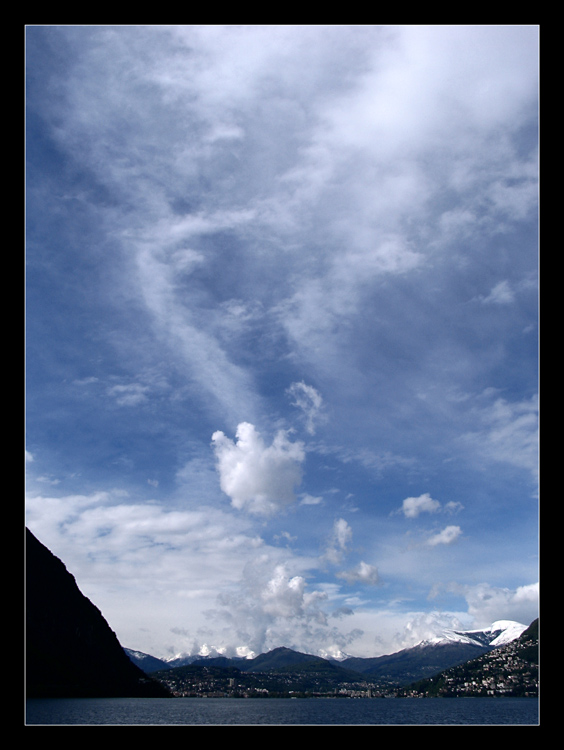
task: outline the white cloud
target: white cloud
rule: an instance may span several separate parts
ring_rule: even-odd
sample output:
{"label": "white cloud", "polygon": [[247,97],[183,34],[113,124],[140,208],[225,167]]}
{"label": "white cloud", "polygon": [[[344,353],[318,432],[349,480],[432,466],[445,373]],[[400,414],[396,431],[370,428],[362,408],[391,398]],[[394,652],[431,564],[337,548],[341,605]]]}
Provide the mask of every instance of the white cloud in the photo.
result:
{"label": "white cloud", "polygon": [[463,504],[457,501],[451,501],[446,503],[444,507],[445,512],[449,514],[454,514],[464,509]]}
{"label": "white cloud", "polygon": [[324,557],[330,562],[335,564],[341,562],[349,544],[352,540],[353,533],[351,527],[344,519],[340,518],[334,522],[332,534]]}
{"label": "white cloud", "polygon": [[468,612],[474,619],[477,627],[486,627],[496,620],[505,619],[514,620],[528,626],[539,614],[539,584],[536,583],[520,586],[515,589],[496,587],[486,583],[482,583],[475,586],[458,587],[459,591],[465,596],[468,604]]}
{"label": "white cloud", "polygon": [[293,399],[292,404],[302,410],[306,421],[306,430],[311,435],[315,434],[316,427],[316,423],[320,416],[323,402],[322,398],[318,391],[312,386],[305,384],[304,381],[292,383],[287,392]]}
{"label": "white cloud", "polygon": [[[97,605],[124,645],[164,656],[166,646],[179,650],[187,647],[187,639],[171,635],[173,628],[197,633],[207,622],[205,612],[215,606],[218,594],[235,589],[243,578],[245,565],[265,553],[266,545],[252,530],[245,516],[223,513],[210,506],[177,510],[167,509],[156,503],[128,503],[120,492],[101,492],[88,495],[52,497],[37,495],[26,499],[26,525],[66,566],[75,577],[82,592]],[[281,552],[271,547],[267,552],[275,561]],[[221,634],[216,632],[218,644]]]}
{"label": "white cloud", "polygon": [[344,571],[337,574],[337,577],[345,580],[348,584],[359,583],[374,585],[378,584],[380,580],[377,568],[363,561],[361,561],[355,568],[348,571]]}
{"label": "white cloud", "polygon": [[305,603],[304,594],[306,582],[302,576],[295,576],[289,578],[283,566],[277,566],[272,577],[262,591],[261,596],[265,613],[284,618],[300,616],[304,613]]}
{"label": "white cloud", "polygon": [[462,532],[461,528],[459,526],[449,525],[441,531],[429,539],[427,543],[431,546],[436,546],[440,544],[450,545],[451,544],[458,539]]}
{"label": "white cloud", "polygon": [[450,515],[456,514],[465,508],[463,504],[457,501],[450,501],[443,505],[438,501],[432,498],[429,493],[425,493],[417,497],[409,497],[404,500],[400,509],[395,513],[403,513],[406,518],[414,519],[423,513],[444,513]]}
{"label": "white cloud", "polygon": [[132,383],[125,385],[115,385],[108,389],[108,394],[116,399],[117,404],[121,406],[135,406],[147,400],[148,387],[137,383]]}
{"label": "white cloud", "polygon": [[334,537],[338,547],[342,550],[346,549],[347,545],[352,539],[352,530],[348,523],[342,518],[334,522]]}
{"label": "white cloud", "polygon": [[514,403],[502,398],[496,399],[493,404],[488,403],[475,412],[480,424],[479,430],[463,434],[460,440],[474,446],[483,459],[504,462],[530,471],[535,481],[538,473],[538,395]]}
{"label": "white cloud", "polygon": [[483,300],[484,304],[507,304],[513,302],[515,297],[514,293],[506,279],[497,284]]}
{"label": "white cloud", "polygon": [[282,645],[314,653],[321,647],[339,638],[334,629],[328,627],[328,618],[324,608],[329,594],[320,588],[311,589],[306,580],[306,576],[296,570],[299,560],[295,558],[277,561],[272,554],[262,553],[246,565],[240,587],[236,590],[227,591],[219,599],[220,608],[211,613],[216,624],[225,623],[225,637],[230,642],[237,639],[257,653]]}
{"label": "white cloud", "polygon": [[285,432],[279,431],[270,446],[266,446],[260,435],[252,424],[244,422],[239,425],[236,432],[236,442],[230,439],[221,431],[214,432],[212,440],[216,456],[221,488],[230,498],[234,507],[254,514],[270,515],[296,501],[295,488],[300,484],[302,477],[301,465],[306,457],[302,443],[289,441]]}
{"label": "white cloud", "polygon": [[301,505],[318,505],[323,503],[323,498],[320,496],[312,496],[308,494],[304,494],[301,499],[300,502]]}
{"label": "white cloud", "polygon": [[417,497],[409,497],[404,499],[401,510],[407,518],[415,518],[424,512],[433,513],[438,512],[441,506],[437,500],[432,499],[429,493],[425,493]]}
{"label": "white cloud", "polygon": [[179,280],[177,267],[163,256],[161,245],[163,241],[151,237],[149,242],[136,242],[136,294],[140,294],[151,317],[160,346],[170,351],[173,358],[187,371],[193,387],[201,398],[209,399],[210,408],[230,422],[235,423],[240,419],[242,413],[254,415],[257,401],[250,377],[244,369],[233,361],[224,340],[217,336],[213,328],[215,318],[207,313],[200,315],[197,306],[187,305],[184,296],[185,289]]}

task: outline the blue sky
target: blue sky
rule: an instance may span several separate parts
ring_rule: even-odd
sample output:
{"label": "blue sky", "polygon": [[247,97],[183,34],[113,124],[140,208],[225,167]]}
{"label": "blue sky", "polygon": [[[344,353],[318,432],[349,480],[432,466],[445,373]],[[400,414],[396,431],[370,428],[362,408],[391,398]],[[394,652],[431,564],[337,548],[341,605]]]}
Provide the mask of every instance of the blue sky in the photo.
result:
{"label": "blue sky", "polygon": [[124,646],[164,657],[179,653],[258,653],[282,645],[313,653],[375,656],[411,645],[445,627],[483,627],[500,618],[530,623],[538,612],[538,411],[538,27],[530,26],[217,26],[29,26],[26,30],[27,89],[26,410],[27,525],[73,572],[81,589],[99,607]]}

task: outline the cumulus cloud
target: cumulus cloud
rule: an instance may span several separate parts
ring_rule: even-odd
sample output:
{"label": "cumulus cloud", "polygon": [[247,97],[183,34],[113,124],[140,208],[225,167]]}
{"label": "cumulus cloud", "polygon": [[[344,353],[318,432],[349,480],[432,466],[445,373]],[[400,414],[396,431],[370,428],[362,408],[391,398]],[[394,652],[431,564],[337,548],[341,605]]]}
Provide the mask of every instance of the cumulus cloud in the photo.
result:
{"label": "cumulus cloud", "polygon": [[459,592],[465,596],[468,606],[468,613],[474,618],[476,627],[486,627],[494,621],[502,619],[514,620],[528,626],[539,614],[539,582],[531,584],[520,586],[514,589],[497,587],[487,583],[482,583],[474,586],[458,587]]}
{"label": "cumulus cloud", "polygon": [[440,503],[436,500],[432,499],[429,493],[425,493],[417,497],[409,497],[404,499],[401,510],[407,518],[415,518],[424,512],[434,513],[439,511],[440,507]]}
{"label": "cumulus cloud", "polygon": [[295,488],[300,484],[302,477],[301,465],[306,457],[302,443],[290,441],[284,431],[278,432],[271,445],[267,446],[253,425],[245,422],[238,425],[235,442],[220,431],[216,431],[211,438],[216,456],[221,488],[231,499],[232,505],[237,509],[260,515],[271,515],[296,501]]}
{"label": "cumulus cloud", "polygon": [[461,528],[459,526],[449,525],[441,531],[430,538],[427,543],[431,546],[436,546],[442,544],[448,545],[451,544],[458,539],[462,532]]}
{"label": "cumulus cloud", "polygon": [[328,626],[328,616],[324,609],[328,596],[327,592],[309,586],[304,575],[295,569],[296,559],[276,560],[270,552],[259,555],[246,565],[240,587],[224,593],[219,598],[220,608],[210,613],[216,625],[223,621],[226,625],[226,638],[231,642],[237,639],[246,644],[257,654],[280,645],[284,645],[313,653],[323,644],[331,644],[336,638],[336,631]]}
{"label": "cumulus cloud", "polygon": [[270,579],[261,593],[261,597],[263,604],[264,612],[279,617],[294,617],[302,615],[307,609],[311,596],[307,597],[305,593],[306,581],[302,576],[289,577],[283,565],[275,567],[274,576]]}
{"label": "cumulus cloud", "polygon": [[409,497],[404,500],[400,509],[395,512],[403,513],[406,518],[416,518],[423,513],[444,513],[450,515],[460,512],[464,508],[463,504],[457,501],[450,501],[443,505],[438,501],[432,498],[430,493],[425,493],[417,497]]}

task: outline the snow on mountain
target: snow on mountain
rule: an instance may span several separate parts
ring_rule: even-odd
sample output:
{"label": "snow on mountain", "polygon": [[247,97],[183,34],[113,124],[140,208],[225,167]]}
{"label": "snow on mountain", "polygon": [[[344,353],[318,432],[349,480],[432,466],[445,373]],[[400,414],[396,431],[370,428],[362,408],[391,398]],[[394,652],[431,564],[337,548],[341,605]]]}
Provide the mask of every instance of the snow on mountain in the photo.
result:
{"label": "snow on mountain", "polygon": [[508,620],[498,620],[491,624],[488,628],[477,630],[463,631],[459,631],[448,629],[443,630],[438,636],[420,642],[417,646],[436,645],[442,643],[456,642],[469,644],[472,645],[496,647],[510,642],[518,638],[525,630],[527,626],[517,622]]}
{"label": "snow on mountain", "polygon": [[133,663],[140,667],[144,672],[149,673],[157,671],[162,669],[166,669],[168,665],[164,660],[157,658],[143,652],[126,648],[123,649]]}
{"label": "snow on mountain", "polygon": [[490,646],[498,646],[503,645],[517,639],[526,630],[527,626],[514,621],[502,620],[494,622],[491,626],[491,632],[495,635],[494,639],[490,642]]}
{"label": "snow on mountain", "polygon": [[[460,631],[449,629],[444,629],[435,637],[421,641],[414,648],[421,648],[428,646],[457,643],[483,647],[495,647],[503,645],[516,639],[526,630],[527,626],[517,622],[508,620],[497,620],[487,628],[478,630]],[[196,661],[217,658],[225,655],[214,649],[203,649],[204,653],[193,654],[181,653],[161,659],[155,658],[141,652],[125,649],[132,660],[145,671],[153,671],[164,668],[172,668],[188,665]],[[320,656],[330,661],[342,661],[353,658],[340,651],[336,653],[322,652]],[[256,655],[250,650],[248,654],[229,657],[234,661],[251,659]]]}

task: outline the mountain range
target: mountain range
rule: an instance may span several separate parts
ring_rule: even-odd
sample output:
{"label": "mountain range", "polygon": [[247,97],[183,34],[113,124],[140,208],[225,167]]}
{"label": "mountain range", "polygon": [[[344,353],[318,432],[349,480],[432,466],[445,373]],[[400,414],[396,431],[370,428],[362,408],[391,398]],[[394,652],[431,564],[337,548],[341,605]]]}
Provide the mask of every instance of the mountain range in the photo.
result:
{"label": "mountain range", "polygon": [[395,693],[399,696],[420,697],[485,697],[492,696],[537,697],[539,688],[539,620],[537,619],[517,638],[502,644],[478,657],[411,684]]}
{"label": "mountain range", "polygon": [[125,649],[132,661],[149,674],[186,666],[214,668],[235,668],[243,673],[258,673],[311,670],[315,668],[322,671],[331,667],[342,675],[343,680],[356,676],[383,686],[402,686],[475,658],[503,644],[513,641],[525,631],[526,626],[517,622],[501,620],[482,630],[461,631],[446,630],[439,636],[431,640],[424,641],[413,647],[388,655],[367,658],[351,657],[338,661],[300,652],[284,647],[280,647],[252,658],[231,658],[223,656],[192,656],[176,657],[168,661],[159,659],[143,653]]}
{"label": "mountain range", "polygon": [[97,607],[80,592],[75,579],[62,563],[26,528],[26,697],[83,697],[138,696],[155,697],[170,696],[175,677],[187,685],[191,675],[215,675],[220,682],[228,674],[233,681],[236,675],[244,675],[247,684],[265,693],[286,689],[289,684],[300,690],[312,690],[311,686],[330,686],[333,692],[343,686],[376,686],[382,689],[402,687],[478,658],[493,651],[499,651],[517,641],[527,626],[511,621],[497,621],[484,630],[461,631],[446,630],[439,637],[392,654],[369,658],[349,657],[339,661],[280,647],[252,658],[204,657],[200,655],[177,657],[167,661],[123,647]]}

